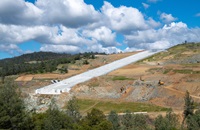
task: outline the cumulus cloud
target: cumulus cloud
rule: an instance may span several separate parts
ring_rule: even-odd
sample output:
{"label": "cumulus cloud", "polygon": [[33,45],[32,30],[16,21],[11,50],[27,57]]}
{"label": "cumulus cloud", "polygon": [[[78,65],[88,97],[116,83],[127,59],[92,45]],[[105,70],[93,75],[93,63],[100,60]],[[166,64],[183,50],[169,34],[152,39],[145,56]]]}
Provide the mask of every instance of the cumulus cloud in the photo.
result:
{"label": "cumulus cloud", "polygon": [[26,25],[50,25],[61,24],[68,27],[79,27],[96,21],[99,20],[100,15],[98,11],[96,11],[92,5],[88,5],[82,0],[36,0],[35,5],[29,2],[25,2],[24,0],[15,0],[15,2],[12,1],[14,0],[1,0],[0,3],[0,22],[5,24]]}
{"label": "cumulus cloud", "polygon": [[115,47],[103,47],[101,44],[95,43],[93,44],[92,44],[89,46],[82,47],[69,45],[51,45],[47,44],[41,45],[43,46],[39,49],[42,51],[49,51],[63,53],[70,53],[72,54],[77,53],[81,52],[79,53],[88,52],[97,52],[109,54],[113,53],[117,53],[121,52],[121,50]]}
{"label": "cumulus cloud", "polygon": [[[51,30],[51,33],[48,38],[45,39],[45,38],[39,39],[39,41],[44,43],[54,44],[69,45],[78,46],[82,46],[87,43],[90,43],[90,40],[88,40],[84,37],[82,35],[80,31],[79,33],[79,29],[69,28],[66,27],[61,25],[61,26],[56,27],[57,31],[52,32]],[[44,41],[41,40],[44,39],[46,40],[42,40]]]}
{"label": "cumulus cloud", "polygon": [[173,17],[172,14],[170,14],[162,13],[160,16],[160,18],[163,22],[168,23],[170,23],[177,20],[177,18]]}
{"label": "cumulus cloud", "polygon": [[127,43],[129,47],[137,48],[152,49],[165,49],[172,46],[180,43],[186,40],[186,41],[195,42],[200,41],[199,32],[200,34],[200,29],[198,28],[189,29],[185,23],[180,22],[176,23],[174,22],[168,25],[165,25],[161,28],[157,30],[153,29],[146,30],[142,31],[138,31],[138,32],[131,35],[127,35],[125,36],[126,40],[126,44]]}
{"label": "cumulus cloud", "polygon": [[13,55],[17,54],[21,54],[24,52],[15,44],[7,44],[9,45],[5,44],[7,45],[1,44],[0,45],[0,51],[9,53],[9,54]]}
{"label": "cumulus cloud", "polygon": [[[27,2],[23,0],[17,0],[14,4],[12,0],[6,0],[0,1],[0,43],[2,50],[7,52],[10,50],[5,48],[6,46],[12,50],[19,51],[19,48],[17,44],[31,40],[34,40],[42,44],[41,50],[44,51],[45,49],[49,51],[65,52],[70,53],[79,53],[83,47],[85,51],[93,51],[89,49],[92,46],[97,45],[101,48],[99,49],[108,51],[113,49],[106,50],[104,47],[113,47],[119,44],[115,41],[116,35],[112,30],[104,26],[102,27],[99,26],[98,21],[102,18],[102,14],[94,9],[93,5],[88,5],[82,0],[37,0],[34,4]],[[93,24],[97,24],[93,30],[89,27]],[[94,29],[94,33],[92,32]]]}
{"label": "cumulus cloud", "polygon": [[[188,28],[186,24],[181,22],[173,22],[178,19],[172,16],[172,14],[160,13],[160,21],[156,21],[151,17],[146,16],[136,8],[123,6],[115,7],[110,2],[104,2],[104,4],[100,10],[95,10],[93,6],[85,3],[84,0],[38,0],[34,3],[25,2],[24,0],[6,0],[0,0],[0,50],[11,54],[16,52],[21,53],[25,53],[17,46],[20,44],[32,40],[39,42],[41,45],[40,51],[48,51],[72,53],[87,52],[101,52],[112,53],[123,51],[117,48],[121,45],[117,40],[118,39],[117,35],[119,34],[125,37],[125,43],[128,46],[125,51],[137,50],[143,48],[143,49],[166,48],[184,41],[186,40],[195,42],[200,40],[200,28]],[[149,4],[142,3],[145,8],[148,8]],[[147,2],[157,2],[160,0],[150,0]],[[162,26],[163,22],[167,25]]]}
{"label": "cumulus cloud", "polygon": [[147,28],[148,28],[148,26],[145,22],[145,20],[141,12],[137,9],[132,7],[120,6],[119,8],[115,8],[114,6],[107,2],[104,2],[104,4],[101,10],[102,10],[102,12],[105,16],[107,18],[106,22],[107,21],[110,27],[114,30],[125,33],[137,30],[143,30]]}
{"label": "cumulus cloud", "polygon": [[94,30],[85,30],[83,31],[83,35],[89,38],[91,38],[97,42],[101,43],[104,47],[113,46],[115,46],[119,44],[115,41],[116,37],[116,33],[114,33],[108,28],[104,26],[103,26],[99,28],[97,28]]}
{"label": "cumulus cloud", "polygon": [[161,26],[161,23],[154,20],[153,18],[149,17],[147,21],[147,22],[151,28],[156,28]]}
{"label": "cumulus cloud", "polygon": [[115,47],[104,47],[100,44],[94,44],[92,45],[87,47],[86,51],[91,52],[91,51],[96,52],[103,52],[101,53],[105,52],[106,54],[117,53],[121,52],[121,50]]}
{"label": "cumulus cloud", "polygon": [[96,21],[99,20],[99,15],[98,11],[96,11],[92,5],[88,5],[82,0],[37,0],[36,5],[36,6],[42,10],[43,10],[43,15],[41,16],[45,18],[43,19],[45,23],[56,24],[61,24],[68,27],[79,27]]}
{"label": "cumulus cloud", "polygon": [[[31,27],[15,25],[6,25],[0,24],[0,45],[2,45],[3,51],[9,52],[11,50],[19,50],[19,48],[17,48],[17,44],[23,43],[23,42],[31,40],[34,40],[42,44],[42,46],[41,50],[44,51],[44,50],[57,52],[76,53],[80,52],[82,50],[81,49],[85,51],[93,51],[91,47],[92,46],[96,46],[101,47],[100,50],[105,50],[107,51],[112,49],[107,50],[104,48],[109,47],[113,47],[117,45],[118,44],[115,40],[116,36],[116,33],[114,33],[109,29],[105,27],[100,27],[93,31],[89,30],[85,30],[83,31],[78,29],[70,28],[60,25],[61,26],[56,26],[52,27],[48,26],[31,26]],[[5,49],[6,46],[9,49]],[[94,51],[97,51],[96,47]]]}
{"label": "cumulus cloud", "polygon": [[56,34],[58,30],[56,27],[42,26],[33,26],[29,27],[25,26],[12,25],[8,25],[0,24],[0,43],[3,44],[8,44],[12,43],[13,44],[17,44],[30,40],[39,40],[39,41],[43,39],[47,39]]}
{"label": "cumulus cloud", "polygon": [[40,49],[40,51],[49,51],[63,53],[73,53],[71,54],[76,53],[77,53],[81,51],[81,48],[77,47],[79,46],[65,45],[54,45],[44,44]]}
{"label": "cumulus cloud", "polygon": [[38,8],[31,3],[27,2],[25,2],[22,0],[14,0],[16,1],[10,0],[1,0],[0,3],[0,23],[8,24],[25,25],[32,25],[40,22],[41,14],[42,16],[43,11]]}

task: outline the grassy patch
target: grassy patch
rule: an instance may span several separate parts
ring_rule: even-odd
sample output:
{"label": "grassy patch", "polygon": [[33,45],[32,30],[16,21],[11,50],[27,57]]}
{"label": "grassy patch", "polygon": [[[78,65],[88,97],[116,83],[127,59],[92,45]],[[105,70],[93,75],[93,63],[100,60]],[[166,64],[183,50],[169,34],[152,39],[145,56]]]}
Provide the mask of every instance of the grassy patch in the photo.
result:
{"label": "grassy patch", "polygon": [[170,73],[169,72],[173,69],[165,69],[163,73],[164,74]]}
{"label": "grassy patch", "polygon": [[111,79],[114,81],[119,80],[134,80],[132,78],[128,78],[124,76],[115,76]]}
{"label": "grassy patch", "polygon": [[96,108],[99,109],[105,113],[109,113],[112,110],[116,111],[118,113],[124,112],[124,111],[128,110],[132,112],[154,112],[165,111],[169,110],[169,108],[165,108],[163,107],[157,106],[150,104],[143,103],[127,102],[122,102],[106,101],[90,100],[82,99],[78,99],[78,103],[80,107],[80,111],[83,112],[89,112],[92,108]]}
{"label": "grassy patch", "polygon": [[197,67],[198,68],[199,67],[199,63],[194,63],[190,64],[180,64],[183,65],[185,67]]}
{"label": "grassy patch", "polygon": [[96,103],[99,101],[85,99],[78,99],[78,104],[80,107],[80,111],[84,111],[95,104]]}
{"label": "grassy patch", "polygon": [[152,68],[147,71],[153,74],[157,72],[161,72],[162,70],[162,68]]}
{"label": "grassy patch", "polygon": [[193,70],[189,69],[185,69],[181,70],[172,70],[176,73],[187,74],[192,74],[193,72]]}
{"label": "grassy patch", "polygon": [[200,74],[200,71],[194,71],[191,69],[185,69],[181,70],[172,70],[176,73],[187,74]]}

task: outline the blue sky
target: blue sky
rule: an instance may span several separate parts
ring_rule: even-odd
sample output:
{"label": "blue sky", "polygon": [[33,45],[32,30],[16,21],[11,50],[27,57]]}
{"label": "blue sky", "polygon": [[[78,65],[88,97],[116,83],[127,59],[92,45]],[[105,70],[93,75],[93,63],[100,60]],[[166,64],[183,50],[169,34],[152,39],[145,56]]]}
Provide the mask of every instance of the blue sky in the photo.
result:
{"label": "blue sky", "polygon": [[165,49],[185,41],[192,42],[200,42],[200,0],[116,0],[109,0],[105,1],[99,0],[39,0],[0,0],[0,59],[16,56],[26,53],[38,51],[48,51],[69,53],[90,52],[90,51],[111,53],[116,52],[126,52],[141,49]]}

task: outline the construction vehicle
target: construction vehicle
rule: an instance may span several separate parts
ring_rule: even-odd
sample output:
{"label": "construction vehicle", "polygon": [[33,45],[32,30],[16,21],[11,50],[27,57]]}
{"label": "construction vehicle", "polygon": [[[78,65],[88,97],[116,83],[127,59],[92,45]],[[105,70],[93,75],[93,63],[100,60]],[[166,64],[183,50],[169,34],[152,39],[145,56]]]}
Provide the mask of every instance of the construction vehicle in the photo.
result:
{"label": "construction vehicle", "polygon": [[164,85],[164,81],[163,83],[160,79],[158,83],[160,85]]}

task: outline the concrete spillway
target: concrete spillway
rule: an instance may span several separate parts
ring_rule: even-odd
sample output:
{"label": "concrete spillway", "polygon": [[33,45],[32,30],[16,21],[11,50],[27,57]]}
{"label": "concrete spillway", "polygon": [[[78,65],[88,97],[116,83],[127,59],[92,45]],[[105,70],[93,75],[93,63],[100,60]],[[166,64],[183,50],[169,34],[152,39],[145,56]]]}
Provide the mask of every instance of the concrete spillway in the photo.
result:
{"label": "concrete spillway", "polygon": [[129,64],[136,62],[140,60],[148,57],[161,51],[162,50],[157,50],[151,51],[147,50],[149,51],[143,51],[128,57],[121,59],[105,65],[88,71],[77,75],[61,81],[57,83],[46,86],[42,88],[36,90],[35,92],[38,94],[60,94],[63,92],[69,92],[72,87],[78,84],[89,80],[95,77],[101,76],[106,74],[112,71],[120,68]]}

